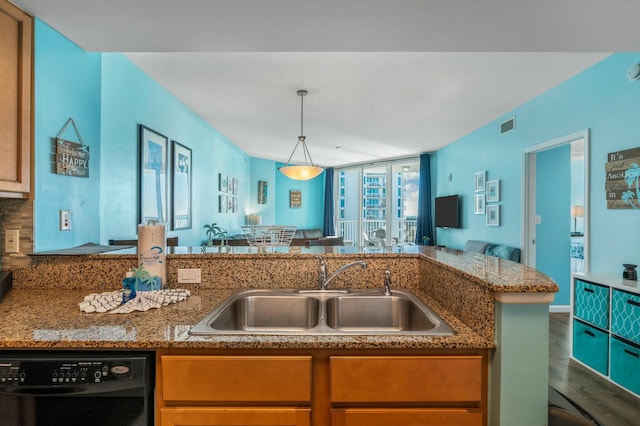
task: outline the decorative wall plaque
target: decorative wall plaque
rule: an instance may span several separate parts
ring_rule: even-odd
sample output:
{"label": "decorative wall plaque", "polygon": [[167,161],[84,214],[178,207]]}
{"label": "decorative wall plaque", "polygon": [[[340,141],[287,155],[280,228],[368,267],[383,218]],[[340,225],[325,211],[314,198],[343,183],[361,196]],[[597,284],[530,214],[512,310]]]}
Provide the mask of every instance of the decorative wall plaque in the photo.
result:
{"label": "decorative wall plaque", "polygon": [[[70,176],[81,177],[89,177],[89,146],[85,145],[73,119],[70,117],[56,137],[56,173]],[[74,142],[61,138],[69,124],[72,124],[79,142]]]}
{"label": "decorative wall plaque", "polygon": [[299,190],[290,190],[289,192],[290,204],[290,208],[301,208],[302,206],[302,192]]}
{"label": "decorative wall plaque", "polygon": [[607,205],[607,209],[640,209],[640,147],[631,149],[614,152],[608,154],[608,161],[605,165],[605,173],[606,175],[605,186]]}

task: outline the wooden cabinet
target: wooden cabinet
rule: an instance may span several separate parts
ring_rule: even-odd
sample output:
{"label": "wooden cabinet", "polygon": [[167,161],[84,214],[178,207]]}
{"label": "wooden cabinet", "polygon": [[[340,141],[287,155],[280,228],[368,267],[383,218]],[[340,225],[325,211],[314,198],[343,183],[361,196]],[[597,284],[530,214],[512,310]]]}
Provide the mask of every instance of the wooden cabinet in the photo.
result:
{"label": "wooden cabinet", "polygon": [[229,426],[233,425],[252,426],[310,426],[310,408],[255,408],[227,407],[223,408],[201,407],[172,407],[161,409],[161,417],[160,426]]}
{"label": "wooden cabinet", "polygon": [[[484,396],[483,356],[466,356],[331,357],[331,397],[333,426],[413,425],[422,424],[449,426],[456,425],[483,425]],[[374,403],[377,409],[369,408]]]}
{"label": "wooden cabinet", "polygon": [[165,426],[265,425],[306,426],[310,425],[311,377],[311,356],[179,356],[161,355],[159,380],[161,387],[157,391],[161,393],[160,425]]}
{"label": "wooden cabinet", "polygon": [[572,328],[571,357],[616,384],[640,396],[640,286],[637,281],[623,280],[620,274],[574,274],[572,281]]}
{"label": "wooden cabinet", "polygon": [[395,425],[486,426],[487,394],[487,351],[439,355],[437,350],[432,355],[403,356],[404,351],[398,350],[398,355],[373,355],[369,352],[351,351],[346,355],[329,350],[315,350],[309,355],[283,350],[274,355],[264,356],[253,350],[250,355],[202,354],[163,354],[159,356],[157,384],[159,426],[269,425],[358,426]]}
{"label": "wooden cabinet", "polygon": [[28,198],[30,189],[32,106],[31,98],[32,78],[32,18],[6,0],[0,0],[0,153],[0,197],[21,198]]}
{"label": "wooden cabinet", "polygon": [[481,410],[477,409],[464,409],[464,408],[452,409],[369,409],[363,408],[359,409],[354,408],[350,409],[336,409],[332,410],[332,426],[411,426],[418,425],[441,426],[470,426],[483,424],[483,415]]}

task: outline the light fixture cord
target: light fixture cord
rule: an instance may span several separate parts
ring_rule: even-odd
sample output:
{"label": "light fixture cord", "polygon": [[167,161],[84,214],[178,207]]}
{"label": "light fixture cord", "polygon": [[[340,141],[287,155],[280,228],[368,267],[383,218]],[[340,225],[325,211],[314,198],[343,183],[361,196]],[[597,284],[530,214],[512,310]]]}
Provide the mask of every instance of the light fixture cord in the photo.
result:
{"label": "light fixture cord", "polygon": [[304,94],[300,96],[301,100],[301,136],[304,137],[303,125],[304,107],[303,102],[304,98]]}
{"label": "light fixture cord", "polygon": [[302,143],[302,147],[305,163],[305,165],[311,164],[312,167],[317,167],[313,162],[309,151],[306,144],[303,127],[304,107],[304,96],[307,94],[306,91],[301,91],[298,93],[301,99],[301,133],[295,146],[286,164],[288,166],[301,141]]}

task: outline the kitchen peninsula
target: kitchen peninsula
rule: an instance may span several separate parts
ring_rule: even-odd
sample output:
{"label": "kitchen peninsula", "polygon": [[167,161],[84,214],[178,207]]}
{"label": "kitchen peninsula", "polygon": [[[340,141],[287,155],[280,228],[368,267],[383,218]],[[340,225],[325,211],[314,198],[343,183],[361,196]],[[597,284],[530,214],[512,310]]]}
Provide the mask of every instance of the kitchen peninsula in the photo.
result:
{"label": "kitchen peninsula", "polygon": [[[273,362],[284,362],[304,376],[312,371],[312,383],[303,385],[307,394],[288,397],[297,408],[292,415],[311,418],[311,424],[354,424],[382,414],[381,407],[394,410],[395,415],[465,415],[460,422],[473,418],[473,424],[504,424],[537,425],[546,423],[548,351],[548,304],[559,287],[550,279],[532,268],[494,257],[423,246],[378,248],[345,247],[281,248],[260,251],[249,247],[219,248],[172,248],[167,257],[167,277],[171,288],[188,288],[192,295],[185,301],[156,310],[126,314],[87,314],[79,311],[78,304],[86,294],[119,289],[125,271],[136,264],[135,248],[90,255],[32,256],[32,267],[13,270],[14,288],[0,304],[0,349],[155,349],[158,362],[158,409],[167,419],[186,408],[173,391],[162,386],[180,379],[172,375],[170,365],[188,372],[187,364],[213,361],[235,362],[258,356]],[[353,260],[366,260],[369,268],[347,271],[331,283],[336,288],[382,288],[384,271],[391,270],[393,287],[412,290],[457,332],[451,336],[310,336],[304,335],[190,336],[187,331],[238,288],[316,288],[319,253],[332,271]],[[459,362],[477,362],[478,393],[463,397],[454,410],[435,402],[420,405],[408,395],[401,401],[354,402],[349,392],[334,389],[340,379],[329,372],[352,371],[349,362],[355,358],[375,366],[380,357],[395,364],[391,379],[421,380],[410,392],[416,395],[441,368],[416,372],[414,362],[447,357]],[[177,284],[177,269],[201,268],[201,284]],[[440,394],[453,384],[444,382],[436,389]],[[291,377],[278,381],[277,386],[286,383]],[[246,395],[240,405],[247,406]],[[260,371],[269,369],[252,365]],[[264,401],[256,404],[266,409]],[[199,407],[203,403],[188,401]]]}

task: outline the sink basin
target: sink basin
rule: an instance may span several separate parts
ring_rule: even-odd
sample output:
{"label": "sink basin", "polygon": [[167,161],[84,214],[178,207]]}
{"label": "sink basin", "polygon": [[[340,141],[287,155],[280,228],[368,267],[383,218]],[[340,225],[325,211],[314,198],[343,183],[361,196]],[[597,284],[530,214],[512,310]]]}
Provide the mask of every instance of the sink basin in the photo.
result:
{"label": "sink basin", "polygon": [[410,291],[393,290],[391,295],[384,295],[381,290],[319,291],[299,291],[284,289],[262,289],[260,290],[241,290],[234,293],[188,332],[192,335],[252,334],[315,335],[396,335],[400,334],[417,335],[454,335],[454,330]]}
{"label": "sink basin", "polygon": [[280,331],[305,330],[317,326],[319,318],[319,310],[320,302],[317,298],[288,294],[281,294],[257,290],[246,292],[230,299],[213,312],[208,323],[209,327],[216,330],[227,330],[262,331],[267,330]]}
{"label": "sink basin", "polygon": [[367,295],[338,296],[328,300],[326,306],[326,316],[327,324],[330,328],[342,331],[361,332],[374,331],[425,331],[434,329],[437,324],[413,301],[407,297],[393,294],[389,296]]}

